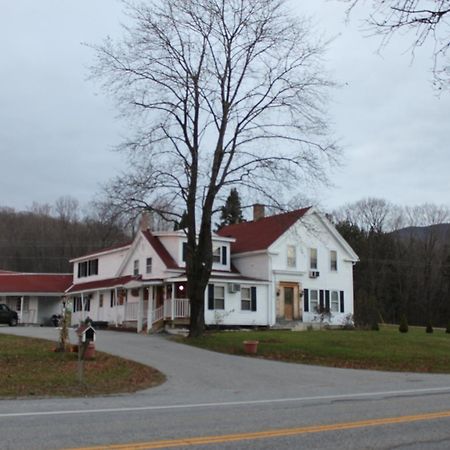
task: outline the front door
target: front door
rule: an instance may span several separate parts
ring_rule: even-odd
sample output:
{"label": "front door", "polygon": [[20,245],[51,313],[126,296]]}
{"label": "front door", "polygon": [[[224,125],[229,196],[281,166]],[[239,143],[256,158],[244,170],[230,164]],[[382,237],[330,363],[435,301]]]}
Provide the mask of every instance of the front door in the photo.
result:
{"label": "front door", "polygon": [[286,320],[293,320],[294,314],[294,288],[285,286],[283,287],[284,299],[284,315]]}

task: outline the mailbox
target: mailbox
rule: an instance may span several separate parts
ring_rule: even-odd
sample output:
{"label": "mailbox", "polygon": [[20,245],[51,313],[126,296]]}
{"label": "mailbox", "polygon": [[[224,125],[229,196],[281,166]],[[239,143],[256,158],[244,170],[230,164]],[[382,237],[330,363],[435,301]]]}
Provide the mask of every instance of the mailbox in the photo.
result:
{"label": "mailbox", "polygon": [[95,342],[96,336],[96,332],[94,328],[90,325],[83,325],[85,324],[78,326],[77,333],[79,337],[79,338],[82,343],[89,342]]}

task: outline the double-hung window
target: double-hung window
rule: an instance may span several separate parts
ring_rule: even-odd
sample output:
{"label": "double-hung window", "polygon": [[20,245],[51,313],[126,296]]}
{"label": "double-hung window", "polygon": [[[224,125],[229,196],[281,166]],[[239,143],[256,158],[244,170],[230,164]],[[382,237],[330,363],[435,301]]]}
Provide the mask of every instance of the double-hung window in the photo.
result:
{"label": "double-hung window", "polygon": [[134,260],[133,267],[133,275],[135,276],[139,275],[139,260]]}
{"label": "double-hung window", "polygon": [[225,286],[221,285],[217,285],[209,284],[208,287],[208,310],[225,310]]}
{"label": "double-hung window", "polygon": [[333,250],[331,250],[330,253],[330,270],[333,271],[337,271],[337,251]]}
{"label": "double-hung window", "polygon": [[288,245],[287,248],[287,267],[294,268],[296,267],[296,247],[293,245]]}
{"label": "double-hung window", "polygon": [[317,260],[317,248],[310,248],[310,269],[313,270],[317,270],[318,265]]}
{"label": "double-hung window", "polygon": [[146,259],[146,273],[148,274],[152,273],[152,259],[151,257]]}
{"label": "double-hung window", "polygon": [[250,311],[251,311],[251,291],[250,287],[241,287],[241,310]]}

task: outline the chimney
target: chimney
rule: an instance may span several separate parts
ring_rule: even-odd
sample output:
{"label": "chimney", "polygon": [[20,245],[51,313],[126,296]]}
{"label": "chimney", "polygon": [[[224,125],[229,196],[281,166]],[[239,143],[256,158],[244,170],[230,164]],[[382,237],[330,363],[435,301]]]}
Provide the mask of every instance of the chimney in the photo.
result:
{"label": "chimney", "polygon": [[143,231],[144,231],[150,228],[152,220],[151,214],[146,211],[143,211],[141,215],[139,225],[139,229]]}
{"label": "chimney", "polygon": [[253,205],[253,220],[256,221],[257,221],[265,217],[265,208],[263,204],[260,204],[258,203]]}

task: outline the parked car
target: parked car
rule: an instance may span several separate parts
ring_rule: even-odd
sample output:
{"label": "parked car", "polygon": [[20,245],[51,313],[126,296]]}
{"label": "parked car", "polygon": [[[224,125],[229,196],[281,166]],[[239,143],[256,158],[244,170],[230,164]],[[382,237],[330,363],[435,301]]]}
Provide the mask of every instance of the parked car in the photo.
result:
{"label": "parked car", "polygon": [[5,304],[0,304],[0,324],[7,324],[11,326],[16,326],[18,323],[18,316],[17,312],[13,311]]}

